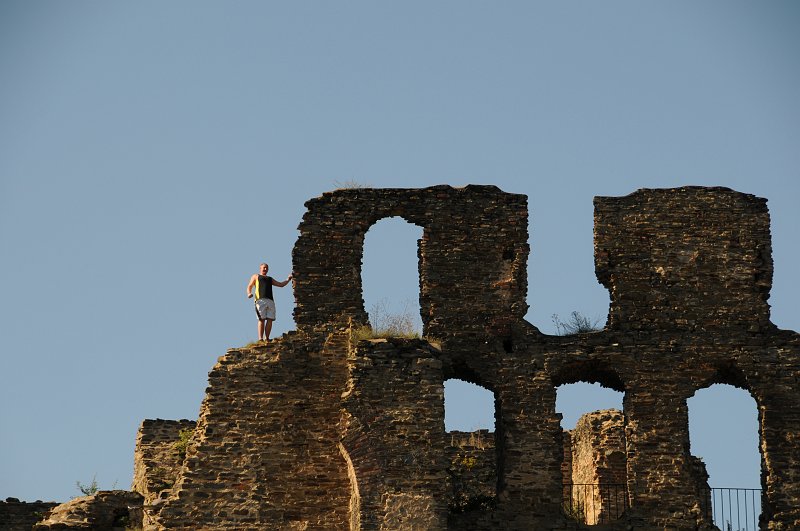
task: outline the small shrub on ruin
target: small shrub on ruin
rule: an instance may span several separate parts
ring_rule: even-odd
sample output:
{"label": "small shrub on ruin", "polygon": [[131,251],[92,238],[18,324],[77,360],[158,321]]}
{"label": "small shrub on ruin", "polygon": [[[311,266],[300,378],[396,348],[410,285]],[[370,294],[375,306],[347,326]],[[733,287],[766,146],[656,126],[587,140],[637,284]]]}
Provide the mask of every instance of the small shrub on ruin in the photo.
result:
{"label": "small shrub on ruin", "polygon": [[352,332],[354,341],[366,339],[388,338],[393,337],[398,338],[417,339],[422,336],[417,328],[414,317],[409,308],[410,304],[407,300],[401,312],[396,313],[389,310],[389,305],[387,299],[381,299],[373,305],[369,313],[370,325],[354,328]]}
{"label": "small shrub on ruin", "polygon": [[189,443],[190,440],[195,430],[186,428],[188,429],[181,429],[179,432],[179,440],[173,444],[173,449],[180,459],[184,459],[186,455]]}
{"label": "small shrub on ruin", "polygon": [[411,302],[406,300],[401,311],[396,313],[389,311],[389,305],[387,299],[381,299],[372,306],[370,313],[370,323],[377,334],[384,337],[395,337],[418,338],[422,336],[416,326],[415,319],[409,308]]}
{"label": "small shrub on ruin", "polygon": [[351,338],[354,343],[364,340],[376,338],[371,327],[368,325],[363,325],[356,327],[352,328],[351,333]]}
{"label": "small shrub on ruin", "polygon": [[484,437],[483,432],[479,431],[474,431],[470,433],[468,443],[471,446],[483,450],[487,448],[488,446],[487,442]]}
{"label": "small shrub on ruin", "polygon": [[82,484],[80,481],[76,481],[76,486],[83,496],[89,496],[93,495],[97,493],[99,489],[95,474],[92,479],[90,483],[86,485]]}
{"label": "small shrub on ruin", "polygon": [[493,434],[480,430],[469,432],[469,436],[465,439],[451,435],[451,446],[455,446],[462,450],[469,448],[473,448],[481,450],[484,450],[492,446]]}
{"label": "small shrub on ruin", "polygon": [[348,179],[344,181],[334,180],[334,186],[338,189],[362,189],[371,188],[371,185],[359,182],[354,179]]}
{"label": "small shrub on ruin", "polygon": [[599,317],[593,320],[577,311],[572,311],[567,321],[562,321],[557,313],[550,316],[556,328],[557,334],[563,336],[594,332],[600,330],[599,324],[600,320]]}
{"label": "small shrub on ruin", "polygon": [[472,456],[462,456],[460,462],[460,464],[468,469],[472,469],[476,465],[478,461],[476,457]]}

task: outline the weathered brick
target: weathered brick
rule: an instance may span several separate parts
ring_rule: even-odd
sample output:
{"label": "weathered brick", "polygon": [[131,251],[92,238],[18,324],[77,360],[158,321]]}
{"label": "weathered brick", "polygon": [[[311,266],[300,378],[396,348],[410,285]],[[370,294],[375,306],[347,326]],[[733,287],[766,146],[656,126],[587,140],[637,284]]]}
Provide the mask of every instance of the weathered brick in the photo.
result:
{"label": "weathered brick", "polygon": [[[563,509],[565,476],[577,466],[595,481],[622,480],[629,509],[606,529],[707,529],[711,523],[698,508],[707,496],[703,468],[689,452],[687,399],[712,383],[727,383],[747,390],[758,403],[763,473],[762,529],[788,529],[800,526],[800,401],[800,339],[795,332],[779,330],[769,320],[768,298],[773,271],[766,200],[726,189],[690,187],[662,190],[641,190],[622,198],[595,198],[595,256],[597,277],[611,294],[608,325],[600,332],[561,337],[547,336],[527,322],[527,198],[488,186],[427,188],[340,190],[309,200],[293,253],[297,330],[265,346],[230,350],[209,374],[209,386],[189,448],[166,498],[146,503],[149,529],[578,529]],[[436,348],[424,340],[350,341],[350,326],[366,323],[360,275],[364,236],[374,222],[395,215],[424,228],[419,245],[420,301],[424,336],[436,338]],[[444,431],[443,382],[453,377],[491,389],[496,399],[496,430],[491,450],[470,450],[455,467],[452,440]],[[580,381],[596,382],[625,393],[623,415],[615,415],[613,426],[591,425],[564,436],[555,408],[556,386]],[[611,465],[593,457],[580,461],[611,440],[626,441]],[[453,486],[458,481],[482,503],[459,506]],[[482,473],[463,469],[480,455]],[[582,440],[589,441],[588,454],[571,450]],[[146,476],[136,487],[148,490]]]}

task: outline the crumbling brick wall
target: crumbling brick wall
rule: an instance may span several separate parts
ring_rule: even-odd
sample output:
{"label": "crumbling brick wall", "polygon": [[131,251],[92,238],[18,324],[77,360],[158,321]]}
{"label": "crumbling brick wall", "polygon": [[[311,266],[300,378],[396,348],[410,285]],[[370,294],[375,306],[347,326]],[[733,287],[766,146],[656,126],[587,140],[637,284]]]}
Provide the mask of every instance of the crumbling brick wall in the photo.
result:
{"label": "crumbling brick wall", "polygon": [[362,298],[361,275],[364,236],[371,226],[384,217],[398,216],[423,228],[423,235],[419,243],[420,303],[424,334],[435,337],[460,336],[484,337],[491,328],[507,327],[506,323],[521,320],[527,311],[527,198],[522,195],[504,193],[494,186],[468,186],[461,188],[438,186],[422,189],[345,189],[326,193],[305,203],[308,210],[299,227],[300,235],[293,251],[295,282],[295,319],[300,330],[334,321],[344,314],[362,322],[367,320]]}
{"label": "crumbling brick wall", "polygon": [[[526,310],[527,214],[525,197],[490,187],[434,187],[417,190],[395,189],[338,190],[309,201],[293,254],[298,331],[262,347],[230,350],[212,370],[197,427],[171,497],[152,512],[159,528],[388,529],[403,522],[422,522],[430,530],[454,526],[446,511],[447,489],[443,486],[447,457],[443,418],[443,382],[454,377],[491,389],[496,403],[496,503],[471,520],[472,529],[576,529],[563,511],[564,439],[555,405],[556,386],[577,382],[599,383],[624,393],[626,482],[629,509],[610,528],[706,529],[711,525],[701,509],[706,493],[699,483],[695,459],[689,453],[687,398],[712,383],[727,383],[747,390],[758,403],[763,495],[763,529],[800,528],[800,438],[800,336],[771,325],[767,301],[773,272],[766,200],[722,188],[689,187],[664,190],[642,190],[621,198],[595,198],[595,256],[597,277],[610,291],[609,321],[604,331],[567,337],[547,336],[523,319]],[[440,349],[418,343],[352,344],[341,327],[347,321],[365,323],[360,272],[364,234],[377,220],[397,215],[424,228],[419,247],[420,299],[424,332],[440,339]]]}
{"label": "crumbling brick wall", "polygon": [[184,419],[176,421],[156,419],[144,421],[138,430],[134,458],[134,472],[131,490],[141,493],[144,497],[144,503],[151,504],[171,491],[182,465],[186,447],[182,445],[181,434],[194,431],[197,422]]}
{"label": "crumbling brick wall", "polygon": [[687,187],[678,189],[641,190],[624,198],[595,197],[595,262],[598,279],[609,289],[612,299],[609,316],[610,328],[617,330],[638,330],[660,334],[724,332],[752,333],[773,331],[775,327],[769,320],[768,300],[773,270],[769,218],[765,199],[720,188]]}
{"label": "crumbling brick wall", "polygon": [[623,413],[617,410],[610,409],[587,413],[580,417],[574,429],[569,432],[571,458],[564,461],[571,461],[571,472],[569,480],[569,506],[579,508],[587,524],[605,523],[618,519],[627,506],[626,480],[627,476],[625,438]]}
{"label": "crumbling brick wall", "polygon": [[764,472],[764,521],[770,525],[797,525],[800,514],[797,502],[800,484],[781,472],[798,464],[798,444],[785,444],[784,435],[798,430],[798,401],[791,398],[797,391],[798,361],[798,334],[778,330],[769,320],[768,298],[772,275],[769,217],[765,200],[726,189],[690,187],[670,190],[641,190],[623,198],[595,198],[595,251],[597,275],[612,295],[607,335],[619,338],[619,352],[606,361],[625,384],[625,411],[627,418],[628,480],[632,501],[645,514],[665,514],[671,508],[694,511],[700,493],[692,493],[692,462],[688,453],[687,397],[714,383],[727,383],[747,390],[757,402],[760,411],[762,461]]}
{"label": "crumbling brick wall", "polygon": [[43,502],[39,500],[32,502],[24,502],[14,498],[8,498],[4,501],[0,500],[0,530],[5,531],[30,531],[35,523],[43,519],[46,514],[59,504],[55,502]]}
{"label": "crumbling brick wall", "polygon": [[445,452],[448,464],[448,529],[466,529],[475,528],[486,513],[491,512],[496,505],[497,483],[497,458],[494,440],[494,433],[487,430],[479,430],[472,432],[452,431],[447,433]]}
{"label": "crumbling brick wall", "polygon": [[451,431],[446,434],[446,442],[445,453],[447,459],[450,488],[451,510],[467,511],[477,506],[490,506],[495,504],[497,476],[497,463],[494,439],[494,433],[484,429],[471,432]]}
{"label": "crumbling brick wall", "polygon": [[101,490],[90,495],[78,497],[52,508],[43,520],[39,521],[31,528],[35,531],[50,531],[70,529],[91,530],[105,530],[114,531],[141,528],[143,523],[142,512],[143,496],[137,492],[118,490],[105,491]]}
{"label": "crumbling brick wall", "polygon": [[345,529],[349,527],[351,490],[346,464],[339,451],[341,395],[347,384],[346,361],[347,340],[340,334],[326,334],[315,339],[299,334],[288,334],[268,347],[233,349],[220,359],[209,375],[209,385],[196,428],[171,497],[159,506],[145,506],[145,513],[154,523],[153,528],[186,529],[208,528],[249,529]]}
{"label": "crumbling brick wall", "polygon": [[[365,529],[442,529],[446,527],[448,500],[446,472],[449,464],[442,450],[444,446],[444,405],[442,393],[442,364],[436,350],[423,340],[389,340],[361,341],[354,349],[347,391],[343,397],[344,413],[342,446],[353,466],[360,496],[360,525]],[[390,391],[386,387],[386,382],[392,382]]]}

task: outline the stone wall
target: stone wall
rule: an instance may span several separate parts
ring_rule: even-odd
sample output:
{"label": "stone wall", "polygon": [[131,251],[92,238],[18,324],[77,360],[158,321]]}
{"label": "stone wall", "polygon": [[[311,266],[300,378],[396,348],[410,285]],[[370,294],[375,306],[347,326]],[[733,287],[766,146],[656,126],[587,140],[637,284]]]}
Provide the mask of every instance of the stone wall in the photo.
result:
{"label": "stone wall", "polygon": [[612,298],[609,316],[610,328],[621,330],[679,333],[733,332],[744,333],[770,332],[775,329],[769,320],[768,298],[772,279],[772,266],[769,216],[765,199],[720,188],[687,187],[678,189],[644,190],[619,198],[595,197],[595,262],[598,279],[609,289]]}
{"label": "stone wall", "polygon": [[479,430],[472,432],[451,431],[446,434],[446,442],[445,453],[448,465],[449,497],[450,512],[457,514],[489,509],[496,504],[497,460],[494,439],[494,433],[487,430]]}
{"label": "stone wall", "polygon": [[448,501],[449,509],[447,529],[469,529],[492,528],[487,517],[493,512],[497,502],[497,457],[493,433],[485,429],[473,432],[460,432],[456,431],[447,433],[445,452],[448,460]]}
{"label": "stone wall", "polygon": [[184,460],[186,450],[185,437],[182,442],[182,434],[193,433],[196,427],[196,422],[184,419],[178,421],[157,419],[144,421],[138,430],[134,458],[134,472],[131,490],[141,493],[144,497],[144,504],[154,504],[158,499],[165,498],[170,494]]}
{"label": "stone wall", "polygon": [[0,531],[31,531],[34,524],[43,519],[46,514],[59,503],[55,502],[43,502],[38,500],[34,502],[23,502],[15,498],[8,498],[4,501],[0,501]]}
{"label": "stone wall", "polygon": [[143,498],[141,494],[134,492],[118,490],[106,491],[101,490],[91,495],[76,498],[52,508],[43,520],[35,524],[32,529],[36,531],[67,530],[65,529],[88,530],[124,531],[128,529],[142,528],[142,508]]}
{"label": "stone wall", "polygon": [[569,432],[571,458],[564,460],[571,462],[571,475],[565,485],[572,485],[569,489],[569,506],[579,509],[588,524],[606,523],[618,519],[627,507],[626,482],[627,478],[626,451],[623,412],[611,409],[597,411],[585,414],[579,419],[574,429]]}
{"label": "stone wall", "polygon": [[478,338],[498,329],[508,330],[508,323],[522,319],[528,308],[525,300],[527,288],[527,198],[522,195],[504,193],[494,186],[468,186],[461,188],[438,186],[422,189],[345,189],[327,193],[306,203],[308,210],[299,227],[300,235],[293,250],[295,307],[295,319],[300,330],[334,321],[343,314],[362,322],[367,320],[362,294],[361,273],[364,237],[369,228],[382,218],[398,216],[423,228],[423,235],[419,243],[420,303],[424,334],[435,337],[457,335]]}
{"label": "stone wall", "polygon": [[444,453],[444,411],[442,365],[437,350],[421,340],[381,339],[360,341],[354,349],[347,390],[343,396],[344,414],[342,446],[352,466],[360,499],[358,521],[363,529],[442,529],[446,527],[448,502],[447,475],[448,462]]}
{"label": "stone wall", "polygon": [[[707,493],[698,479],[696,459],[689,454],[687,399],[700,389],[722,382],[747,390],[758,403],[761,445],[764,529],[800,528],[800,402],[800,336],[770,324],[767,301],[773,271],[766,200],[725,189],[688,187],[666,190],[641,190],[623,198],[595,198],[595,258],[598,279],[611,291],[609,324],[600,332],[562,337],[546,336],[522,318],[526,311],[527,215],[525,197],[490,187],[439,187],[416,190],[340,190],[309,201],[293,256],[298,330],[265,346],[230,350],[210,372],[208,389],[188,452],[168,499],[151,510],[152,528],[323,529],[463,528],[464,520],[448,513],[448,443],[443,424],[443,383],[454,377],[492,390],[496,406],[494,502],[469,516],[470,529],[577,529],[563,509],[564,449],[576,440],[563,434],[555,407],[556,387],[572,382],[596,382],[624,393],[625,477],[629,510],[605,529],[708,529],[710,524],[702,509]],[[420,298],[425,333],[439,339],[436,349],[422,340],[350,343],[346,327],[365,322],[360,275],[364,233],[380,218],[397,215],[424,228],[419,248]]]}
{"label": "stone wall", "polygon": [[153,526],[174,529],[195,529],[209,526],[218,528],[259,529],[270,526],[276,529],[343,529],[348,527],[351,492],[347,466],[339,450],[340,433],[339,424],[341,397],[347,380],[346,339],[334,333],[319,340],[298,334],[289,334],[265,346],[230,350],[211,371],[206,397],[202,405],[197,427],[172,495],[161,507],[150,507]]}

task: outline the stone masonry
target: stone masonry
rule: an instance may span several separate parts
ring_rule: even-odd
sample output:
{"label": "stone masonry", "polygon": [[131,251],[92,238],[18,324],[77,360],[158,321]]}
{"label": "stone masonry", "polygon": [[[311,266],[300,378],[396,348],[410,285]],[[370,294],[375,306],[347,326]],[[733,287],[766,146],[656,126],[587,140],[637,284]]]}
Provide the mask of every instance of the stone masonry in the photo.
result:
{"label": "stone masonry", "polygon": [[196,422],[184,419],[179,421],[155,419],[157,420],[145,420],[138,431],[134,459],[134,473],[132,490],[141,493],[144,497],[144,502],[150,504],[169,496],[186,454],[187,435],[193,433],[196,427]]}
{"label": "stone masonry", "polygon": [[91,495],[78,497],[52,508],[46,515],[44,519],[33,526],[33,531],[49,531],[69,529],[116,531],[124,531],[132,527],[137,527],[142,520],[142,509],[143,499],[142,495],[136,492],[118,490],[106,491],[101,490]]}
{"label": "stone masonry", "polygon": [[593,524],[615,520],[625,510],[627,499],[625,485],[627,476],[626,465],[624,421],[622,412],[615,410],[604,410],[585,414],[579,420],[574,429],[564,436],[571,445],[571,471],[569,481],[565,482],[566,506],[578,508],[583,513],[586,523]]}
{"label": "stone masonry", "polygon": [[[610,455],[612,480],[625,484],[626,511],[603,529],[712,529],[701,508],[707,494],[689,447],[687,398],[717,382],[748,390],[758,404],[763,496],[762,529],[800,529],[800,336],[770,323],[768,300],[773,268],[766,200],[723,188],[643,189],[624,197],[595,198],[595,261],[597,278],[610,292],[609,322],[603,331],[564,337],[547,336],[526,321],[528,226],[526,197],[487,186],[438,186],[422,189],[340,189],[309,201],[293,254],[297,329],[268,344],[229,350],[210,372],[208,389],[183,461],[157,473],[146,456],[161,453],[174,435],[156,435],[165,426],[146,421],[139,434],[135,488],[145,496],[146,529],[464,529],[561,530],[582,528],[563,509],[565,447],[576,439],[565,440],[555,408],[556,386],[577,382],[598,383],[624,393],[624,455]],[[396,215],[423,228],[418,250],[423,334],[437,342],[418,339],[354,340],[351,328],[366,323],[360,275],[364,236],[374,223]],[[462,470],[453,466],[453,437],[444,432],[443,382],[452,377],[478,384],[495,393],[496,427],[489,493],[472,496],[476,503],[457,503],[452,486],[474,455],[461,455]],[[618,417],[613,429],[588,428],[587,437],[621,437]],[[569,454],[573,466],[587,453]]]}
{"label": "stone masonry", "polygon": [[[494,433],[487,430],[480,430],[473,432],[449,432],[445,450],[448,463],[449,495],[449,517],[452,527],[461,528],[468,527],[470,515],[476,509],[490,509],[496,503],[497,466]],[[466,512],[467,518],[462,525],[454,525]]]}
{"label": "stone masonry", "polygon": [[[627,458],[624,413],[614,409],[590,412],[581,416],[573,430],[565,430],[564,435],[565,454],[562,466],[564,489],[564,507],[573,514],[579,513],[584,522],[591,525],[611,522],[618,519],[628,508],[626,481],[627,477]],[[700,491],[705,497],[701,502],[701,507],[708,509],[711,505],[707,471],[701,458],[690,456],[692,484],[700,487]]]}
{"label": "stone masonry", "polygon": [[34,525],[39,521],[53,508],[59,504],[55,502],[43,502],[40,500],[33,502],[24,502],[14,498],[8,498],[4,501],[0,500],[0,528],[4,531],[30,531]]}

